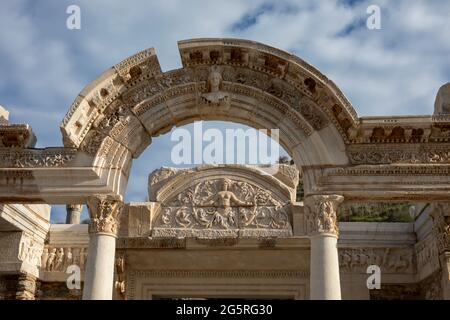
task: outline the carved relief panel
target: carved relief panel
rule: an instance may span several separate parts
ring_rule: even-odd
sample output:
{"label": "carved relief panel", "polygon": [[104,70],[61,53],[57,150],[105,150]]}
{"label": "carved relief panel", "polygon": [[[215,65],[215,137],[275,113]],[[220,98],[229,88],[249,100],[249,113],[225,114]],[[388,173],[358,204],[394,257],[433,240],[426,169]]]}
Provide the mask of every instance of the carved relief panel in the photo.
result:
{"label": "carved relief panel", "polygon": [[283,199],[273,191],[273,186],[261,186],[248,181],[215,176],[209,179],[199,179],[180,192],[171,196],[161,204],[152,233],[152,237],[184,237],[188,236],[212,238],[217,237],[256,236],[268,237],[273,236],[291,236],[292,232],[290,203],[287,199]]}

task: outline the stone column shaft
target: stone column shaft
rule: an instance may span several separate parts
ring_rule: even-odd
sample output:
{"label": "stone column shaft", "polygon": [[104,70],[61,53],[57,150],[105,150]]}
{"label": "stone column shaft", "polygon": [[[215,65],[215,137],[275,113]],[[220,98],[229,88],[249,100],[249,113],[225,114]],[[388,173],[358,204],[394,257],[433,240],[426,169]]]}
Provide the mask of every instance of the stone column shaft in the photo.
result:
{"label": "stone column shaft", "polygon": [[89,228],[90,241],[88,250],[87,261],[83,294],[83,300],[111,300],[113,293],[114,272],[116,240],[120,215],[122,207],[122,202],[113,197],[103,196],[98,196],[88,199],[88,205],[90,217]]}
{"label": "stone column shaft", "polygon": [[83,207],[82,205],[67,205],[66,208],[67,213],[66,218],[66,224],[80,224],[80,220],[81,214]]}
{"label": "stone column shaft", "polygon": [[333,195],[316,195],[305,198],[305,212],[307,232],[310,238],[311,243],[310,276],[310,299],[315,300],[341,300],[339,265],[337,244],[338,234],[337,208],[343,200],[343,196]]}

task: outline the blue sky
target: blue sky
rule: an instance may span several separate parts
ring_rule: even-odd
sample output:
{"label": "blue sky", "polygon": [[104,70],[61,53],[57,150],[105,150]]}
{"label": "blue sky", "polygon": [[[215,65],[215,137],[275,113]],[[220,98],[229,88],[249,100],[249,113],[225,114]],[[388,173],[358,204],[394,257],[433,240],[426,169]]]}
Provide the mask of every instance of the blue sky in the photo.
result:
{"label": "blue sky", "polygon": [[[432,114],[435,95],[440,85],[450,80],[450,1],[401,0],[395,1],[334,0],[326,1],[245,1],[241,0],[213,1],[190,1],[176,0],[146,1],[142,0],[114,1],[99,0],[63,1],[2,0],[0,4],[0,103],[10,111],[10,122],[31,124],[38,138],[38,147],[62,145],[59,124],[68,108],[81,89],[105,70],[133,53],[149,47],[156,48],[163,71],[181,66],[177,48],[177,40],[201,37],[232,37],[256,40],[292,52],[315,66],[335,82],[352,102],[360,116],[377,115]],[[162,165],[170,165],[170,134],[157,139],[134,164],[127,197],[128,201],[145,201],[147,174]],[[365,23],[367,17],[366,8],[374,3],[381,7],[382,30],[367,30]],[[67,30],[66,25],[66,7],[76,3],[81,9],[81,30]],[[62,221],[63,209],[56,207],[52,221]],[[223,128],[224,124],[209,124]]]}

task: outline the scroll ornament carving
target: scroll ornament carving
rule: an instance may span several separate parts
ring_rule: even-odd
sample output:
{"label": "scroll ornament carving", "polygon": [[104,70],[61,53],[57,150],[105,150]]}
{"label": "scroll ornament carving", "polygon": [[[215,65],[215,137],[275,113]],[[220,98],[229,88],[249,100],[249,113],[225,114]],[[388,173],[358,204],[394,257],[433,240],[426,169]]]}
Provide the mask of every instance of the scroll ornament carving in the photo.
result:
{"label": "scroll ornament carving", "polygon": [[190,229],[217,229],[221,230],[252,229],[291,229],[288,215],[283,204],[268,191],[247,182],[230,180],[226,178],[202,181],[180,193],[176,198],[163,205],[162,213],[156,227]]}
{"label": "scroll ornament carving", "polygon": [[338,205],[343,201],[343,197],[338,195],[314,195],[306,198],[305,201],[305,215],[307,231],[307,235],[324,234],[331,234],[337,236],[339,235],[337,212]]}
{"label": "scroll ornament carving", "polygon": [[448,148],[422,148],[415,150],[402,150],[401,147],[397,148],[391,146],[384,149],[371,147],[369,148],[364,147],[356,148],[353,150],[348,152],[349,158],[352,164],[381,164],[404,163],[408,163],[412,164],[417,163],[450,163],[450,152]]}
{"label": "scroll ornament carving", "polygon": [[436,203],[434,205],[434,209],[430,214],[433,221],[433,230],[437,240],[439,250],[439,254],[445,251],[450,251],[450,203]]}
{"label": "scroll ornament carving", "polygon": [[65,272],[70,265],[75,265],[79,266],[81,270],[85,269],[87,258],[87,248],[79,247],[74,248],[70,247],[62,247],[46,246],[43,251],[40,260],[40,265],[41,269],[50,272]]}
{"label": "scroll ornament carving", "polygon": [[373,265],[379,266],[383,272],[394,273],[410,273],[414,272],[414,251],[407,249],[379,248],[353,248],[349,249],[345,249],[339,250],[339,259],[340,269],[344,272],[357,272],[366,273],[368,266]]}
{"label": "scroll ornament carving", "polygon": [[47,167],[63,167],[75,158],[76,154],[76,149],[63,149],[55,148],[57,149],[35,150],[4,151],[0,152],[0,165],[3,167],[24,168]]}
{"label": "scroll ornament carving", "polygon": [[103,196],[96,196],[89,198],[88,203],[89,212],[90,216],[89,227],[89,233],[101,233],[116,236],[118,231],[120,214],[123,206],[123,202],[118,200],[113,197]]}

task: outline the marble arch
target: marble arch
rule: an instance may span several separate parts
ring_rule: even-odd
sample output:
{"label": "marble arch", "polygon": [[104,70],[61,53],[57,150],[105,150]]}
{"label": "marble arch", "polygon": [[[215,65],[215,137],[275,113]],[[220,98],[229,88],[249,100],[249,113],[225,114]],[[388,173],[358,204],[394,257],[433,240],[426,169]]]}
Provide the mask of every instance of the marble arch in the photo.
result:
{"label": "marble arch", "polygon": [[311,283],[311,298],[340,299],[339,268],[336,241],[338,234],[336,211],[342,201],[448,201],[450,190],[450,115],[445,113],[448,102],[443,88],[437,101],[435,114],[431,116],[360,117],[335,84],[306,62],[288,53],[256,42],[233,39],[196,39],[178,42],[183,68],[165,72],[161,69],[154,49],[144,50],[112,67],[83,89],[70,108],[61,125],[64,147],[36,149],[34,136],[29,125],[4,125],[0,131],[0,203],[88,204],[91,218],[89,229],[91,236],[84,298],[110,298],[117,227],[132,161],[151,143],[151,138],[167,132],[173,127],[199,120],[226,120],[246,124],[256,128],[279,128],[281,144],[290,152],[303,176],[305,192],[305,236],[311,240]]}
{"label": "marble arch", "polygon": [[[167,132],[173,127],[199,120],[226,120],[245,124],[257,128],[280,128],[280,142],[295,159],[299,166],[334,165],[343,165],[348,163],[345,146],[350,128],[357,126],[356,112],[337,87],[317,70],[300,59],[285,52],[254,42],[238,40],[202,39],[178,42],[183,64],[181,69],[162,72],[154,49],[145,50],[121,62],[101,75],[81,92],[70,109],[61,126],[65,146],[78,149],[93,157],[93,167],[119,167],[126,171],[132,158],[136,158],[151,142],[151,137]],[[215,75],[218,82],[217,87],[211,88],[210,82]],[[115,149],[122,153],[112,157],[110,151]]]}

